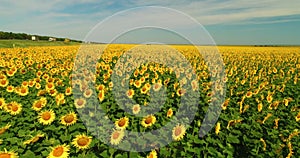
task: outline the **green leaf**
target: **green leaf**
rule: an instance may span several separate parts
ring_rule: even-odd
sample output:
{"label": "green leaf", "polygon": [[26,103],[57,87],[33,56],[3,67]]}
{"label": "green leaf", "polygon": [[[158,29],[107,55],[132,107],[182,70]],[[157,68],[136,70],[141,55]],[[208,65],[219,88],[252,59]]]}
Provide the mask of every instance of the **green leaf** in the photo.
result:
{"label": "green leaf", "polygon": [[226,139],[228,141],[226,142],[238,144],[240,142],[237,136],[235,136],[231,134],[229,134]]}
{"label": "green leaf", "polygon": [[26,152],[22,157],[27,158],[31,158],[36,157],[34,153],[32,151],[28,150]]}

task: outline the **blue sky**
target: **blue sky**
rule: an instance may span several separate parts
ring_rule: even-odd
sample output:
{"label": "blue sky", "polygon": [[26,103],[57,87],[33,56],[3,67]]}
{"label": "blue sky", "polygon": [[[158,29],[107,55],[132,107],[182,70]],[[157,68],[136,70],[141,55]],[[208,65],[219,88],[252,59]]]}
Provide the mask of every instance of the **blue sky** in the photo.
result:
{"label": "blue sky", "polygon": [[[149,1],[143,0],[127,0],[122,1],[112,0],[108,1],[100,0],[75,0],[71,1],[61,0],[44,1],[32,0],[21,1],[13,0],[0,0],[0,13],[1,17],[0,24],[0,30],[5,31],[20,32],[61,37],[70,37],[68,38],[83,40],[90,31],[100,22],[106,18],[118,12],[135,7],[154,6],[168,7],[183,13],[191,17],[201,23],[217,44],[230,44],[234,45],[245,44],[275,44],[300,45],[300,11],[300,0],[281,1],[277,0],[264,0],[266,1],[254,0],[250,1],[244,0],[227,0],[229,1],[213,0],[200,1],[192,0],[153,0]],[[167,32],[163,37],[167,39],[162,39],[162,33],[159,31],[140,30],[128,37],[124,36],[118,41],[134,42],[138,42],[144,38],[152,35],[157,34],[156,38],[161,39],[161,42],[174,43],[181,43],[175,36],[170,36]],[[170,25],[177,26],[177,29],[193,34],[193,30],[189,24],[181,24],[182,21],[175,18],[169,20],[165,17],[163,11],[155,16],[158,25],[160,20],[167,24],[170,21]],[[136,14],[124,15],[123,21],[118,24],[126,23],[128,18],[137,19],[142,19],[148,14],[140,12]],[[107,29],[107,34],[114,34],[114,29]],[[142,22],[139,20],[129,22]]]}

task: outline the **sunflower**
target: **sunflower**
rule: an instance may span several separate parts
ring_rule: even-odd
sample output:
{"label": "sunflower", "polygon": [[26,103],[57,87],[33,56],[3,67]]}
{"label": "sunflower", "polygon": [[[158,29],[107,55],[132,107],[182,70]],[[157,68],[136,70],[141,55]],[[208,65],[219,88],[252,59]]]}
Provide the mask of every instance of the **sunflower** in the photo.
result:
{"label": "sunflower", "polygon": [[255,95],[257,95],[259,93],[259,89],[255,89],[253,93]]}
{"label": "sunflower", "polygon": [[149,83],[145,83],[144,87],[145,86],[149,91],[151,87],[151,84]]}
{"label": "sunflower", "polygon": [[274,101],[271,105],[270,103],[269,109],[273,109],[274,107],[275,111],[277,109],[280,102],[281,101]]}
{"label": "sunflower", "polygon": [[67,126],[75,124],[77,120],[77,116],[74,112],[70,112],[70,113],[65,115],[61,117],[61,124],[62,124]]}
{"label": "sunflower", "polygon": [[266,143],[264,139],[262,138],[260,138],[260,142],[262,142],[263,146],[263,151],[266,151]]}
{"label": "sunflower", "polygon": [[172,135],[173,139],[177,141],[181,140],[184,136],[186,131],[186,129],[184,125],[179,125],[178,123],[178,125],[174,127],[172,131]]}
{"label": "sunflower", "polygon": [[105,96],[104,90],[101,90],[98,95],[98,98],[100,101],[101,102],[104,100]]}
{"label": "sunflower", "polygon": [[10,82],[6,79],[1,79],[0,82],[0,87],[6,87],[9,83]]}
{"label": "sunflower", "polygon": [[236,119],[238,120],[232,120],[228,121],[227,127],[225,128],[229,129],[232,125],[233,126],[238,123],[241,123],[243,121],[240,119]]}
{"label": "sunflower", "polygon": [[132,108],[133,115],[134,114],[138,114],[140,110],[140,105],[139,104],[135,104]]}
{"label": "sunflower", "polygon": [[1,109],[6,106],[5,99],[4,98],[0,98],[0,109]]}
{"label": "sunflower", "polygon": [[258,105],[258,112],[261,112],[263,107],[263,105],[264,104],[260,103]]}
{"label": "sunflower", "polygon": [[44,97],[43,97],[38,100],[34,101],[32,108],[33,109],[36,111],[40,111],[47,103],[47,99]]}
{"label": "sunflower", "polygon": [[101,84],[97,86],[98,91],[104,91],[105,89],[105,85]]}
{"label": "sunflower", "polygon": [[19,114],[22,110],[22,105],[14,101],[6,105],[7,111],[10,112],[11,115],[15,115]]}
{"label": "sunflower", "polygon": [[109,88],[113,88],[113,82],[109,82]]}
{"label": "sunflower", "polygon": [[41,84],[40,83],[36,83],[35,86],[36,89],[40,89],[41,88]]}
{"label": "sunflower", "polygon": [[147,115],[149,116],[144,117],[141,123],[143,127],[147,127],[145,128],[152,126],[156,121],[156,117],[152,115]]}
{"label": "sunflower", "polygon": [[46,90],[49,91],[55,89],[55,86],[53,82],[48,82],[46,85]]}
{"label": "sunflower", "polygon": [[16,71],[9,70],[8,72],[7,70],[7,76],[10,76],[11,77],[15,75]]}
{"label": "sunflower", "polygon": [[248,98],[251,98],[252,96],[252,92],[250,91],[249,90],[246,94],[247,99]]}
{"label": "sunflower", "polygon": [[32,144],[38,141],[39,139],[44,137],[46,135],[42,134],[37,134],[37,135],[28,140],[27,140],[24,142],[23,143],[24,145],[31,144]]}
{"label": "sunflower", "polygon": [[57,90],[56,89],[52,89],[47,92],[53,97],[56,96],[57,92]]}
{"label": "sunflower", "polygon": [[185,89],[181,89],[179,88],[176,93],[178,96],[183,96],[186,92],[186,90]]}
{"label": "sunflower", "polygon": [[153,86],[153,90],[156,91],[156,92],[160,90],[162,86],[163,85],[159,83],[155,83]]}
{"label": "sunflower", "polygon": [[117,129],[125,129],[129,124],[129,119],[126,117],[122,117],[124,118],[121,118],[115,121],[115,125]]}
{"label": "sunflower", "polygon": [[168,118],[172,117],[173,113],[173,110],[170,108],[167,112],[167,117],[170,117]]}
{"label": "sunflower", "polygon": [[7,85],[6,91],[10,93],[13,92],[14,92],[14,86],[10,85],[8,87]]}
{"label": "sunflower", "polygon": [[156,150],[152,150],[147,157],[148,158],[157,158],[157,154]]}
{"label": "sunflower", "polygon": [[29,91],[28,87],[21,86],[23,87],[19,88],[18,89],[17,93],[21,96],[26,96],[29,92]]}
{"label": "sunflower", "polygon": [[269,94],[267,97],[267,102],[270,103],[271,103],[273,99],[272,95]]}
{"label": "sunflower", "polygon": [[47,158],[67,158],[69,155],[69,153],[68,153],[70,149],[70,147],[68,145],[64,144],[62,145],[57,145],[56,147],[52,147],[52,151],[50,153]]}
{"label": "sunflower", "polygon": [[111,135],[110,142],[112,145],[118,145],[125,135],[124,130],[114,130]]}
{"label": "sunflower", "polygon": [[168,79],[165,79],[163,83],[165,84],[163,85],[168,85],[169,81],[170,83],[170,78],[166,78]]}
{"label": "sunflower", "polygon": [[0,128],[0,135],[6,132],[11,126],[12,125],[9,124],[5,125],[5,126]]}
{"label": "sunflower", "polygon": [[2,74],[0,74],[0,81],[4,79],[7,79],[6,75]]}
{"label": "sunflower", "polygon": [[4,151],[0,151],[0,158],[18,158],[19,157],[18,154],[12,151],[7,151],[4,147]]}
{"label": "sunflower", "polygon": [[28,87],[29,84],[28,81],[23,81],[22,83],[22,87]]}
{"label": "sunflower", "polygon": [[72,89],[73,88],[69,87],[67,89],[66,87],[65,94],[66,95],[68,96],[72,94]]}
{"label": "sunflower", "polygon": [[128,98],[132,98],[134,94],[135,94],[133,89],[129,89],[127,92],[127,94]]}
{"label": "sunflower", "polygon": [[283,101],[285,106],[288,106],[289,102],[289,99],[284,99]]}
{"label": "sunflower", "polygon": [[83,94],[85,98],[90,98],[92,94],[92,90],[90,89],[88,89],[84,91],[84,94]]}
{"label": "sunflower", "polygon": [[300,121],[300,111],[295,118],[297,122]]}
{"label": "sunflower", "polygon": [[82,98],[79,98],[75,100],[75,107],[78,108],[83,108],[85,106],[86,102],[86,100]]}
{"label": "sunflower", "polygon": [[198,81],[196,79],[191,82],[191,83],[193,91],[197,91],[199,87],[198,85]]}
{"label": "sunflower", "polygon": [[29,82],[28,86],[31,87],[33,87],[34,86],[36,82],[33,80],[29,81]]}
{"label": "sunflower", "polygon": [[229,99],[226,99],[222,105],[222,109],[225,110],[226,110],[228,105],[230,101],[230,97]]}
{"label": "sunflower", "polygon": [[65,98],[63,93],[58,93],[60,94],[57,94],[55,98],[57,105],[60,105],[65,103]]}
{"label": "sunflower", "polygon": [[216,125],[215,129],[215,133],[218,135],[220,131],[220,124],[219,121]]}
{"label": "sunflower", "polygon": [[141,81],[139,80],[135,80],[137,81],[133,81],[135,82],[133,83],[136,88],[140,88],[141,86]]}
{"label": "sunflower", "polygon": [[263,125],[268,119],[269,118],[274,114],[268,113],[267,115],[262,122]]}
{"label": "sunflower", "polygon": [[77,148],[81,150],[81,149],[85,149],[89,148],[89,144],[90,145],[92,141],[92,137],[88,136],[85,135],[85,134],[82,134],[78,135],[74,138],[72,142],[73,146],[75,146]]}
{"label": "sunflower", "polygon": [[140,89],[141,93],[142,94],[146,94],[148,92],[148,88],[145,86],[144,86]]}
{"label": "sunflower", "polygon": [[38,120],[41,124],[46,125],[48,125],[52,123],[55,119],[55,112],[54,114],[53,110],[47,110],[49,111],[44,111],[40,113],[39,112]]}

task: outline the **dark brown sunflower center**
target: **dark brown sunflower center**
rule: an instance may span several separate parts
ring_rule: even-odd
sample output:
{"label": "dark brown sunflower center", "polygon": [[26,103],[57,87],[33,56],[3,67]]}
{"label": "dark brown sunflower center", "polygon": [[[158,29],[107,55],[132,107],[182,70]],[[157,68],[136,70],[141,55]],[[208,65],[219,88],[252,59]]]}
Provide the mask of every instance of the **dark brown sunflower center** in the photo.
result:
{"label": "dark brown sunflower center", "polygon": [[80,106],[83,105],[83,100],[78,100],[77,104]]}
{"label": "dark brown sunflower center", "polygon": [[21,93],[26,93],[26,89],[22,88],[21,91]]}
{"label": "dark brown sunflower center", "polygon": [[77,140],[77,144],[80,146],[84,146],[88,144],[89,140],[88,138],[81,138]]}
{"label": "dark brown sunflower center", "polygon": [[12,111],[16,112],[17,110],[18,112],[19,107],[17,105],[13,105],[12,107]]}
{"label": "dark brown sunflower center", "polygon": [[117,139],[119,137],[120,133],[118,132],[114,132],[112,136],[114,138],[112,139]]}
{"label": "dark brown sunflower center", "polygon": [[67,123],[71,123],[74,119],[74,116],[70,114],[64,117],[64,121]]}
{"label": "dark brown sunflower center", "polygon": [[145,122],[146,124],[150,124],[152,121],[152,117],[147,117],[149,118],[146,118]]}
{"label": "dark brown sunflower center", "polygon": [[122,127],[125,125],[126,121],[125,119],[121,119],[118,123],[119,126]]}
{"label": "dark brown sunflower center", "polygon": [[45,120],[49,120],[51,118],[51,114],[48,112],[46,112],[42,114],[42,118]]}
{"label": "dark brown sunflower center", "polygon": [[0,158],[11,158],[11,155],[7,153],[1,153],[0,156]]}
{"label": "dark brown sunflower center", "polygon": [[38,101],[35,106],[35,107],[40,108],[42,107],[42,105],[41,101]]}
{"label": "dark brown sunflower center", "polygon": [[61,156],[64,152],[64,148],[62,147],[58,147],[54,149],[53,152],[53,156],[57,157]]}
{"label": "dark brown sunflower center", "polygon": [[177,136],[181,134],[181,128],[176,128],[175,131],[175,136]]}

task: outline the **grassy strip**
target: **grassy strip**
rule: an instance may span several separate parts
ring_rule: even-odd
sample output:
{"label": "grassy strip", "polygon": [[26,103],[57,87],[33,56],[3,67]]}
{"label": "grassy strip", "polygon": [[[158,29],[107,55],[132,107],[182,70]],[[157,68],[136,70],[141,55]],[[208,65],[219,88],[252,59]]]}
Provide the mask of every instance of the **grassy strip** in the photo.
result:
{"label": "grassy strip", "polygon": [[26,47],[43,46],[63,46],[74,45],[78,45],[81,43],[75,42],[70,42],[66,43],[62,41],[57,41],[53,42],[47,41],[39,41],[23,40],[0,40],[0,48],[5,48],[22,47]]}

